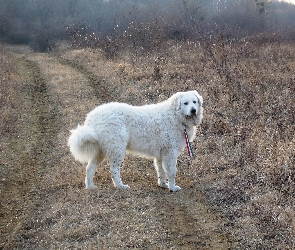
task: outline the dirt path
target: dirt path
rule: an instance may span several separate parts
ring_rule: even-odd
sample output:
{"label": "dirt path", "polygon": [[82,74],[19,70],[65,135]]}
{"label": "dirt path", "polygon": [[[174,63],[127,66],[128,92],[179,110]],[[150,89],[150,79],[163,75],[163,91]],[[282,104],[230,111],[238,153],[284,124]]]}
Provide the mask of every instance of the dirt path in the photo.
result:
{"label": "dirt path", "polygon": [[84,189],[84,170],[79,163],[75,162],[69,153],[66,145],[70,130],[83,121],[86,114],[99,103],[107,101],[110,94],[104,86],[99,92],[92,91],[93,83],[99,84],[99,78],[79,65],[44,54],[12,54],[21,83],[18,100],[23,104],[19,110],[20,116],[16,121],[17,131],[21,131],[18,138],[9,138],[9,170],[1,180],[1,224],[0,249],[53,249],[57,248],[90,249],[124,249],[129,248],[152,249],[230,249],[229,238],[221,231],[225,221],[210,209],[202,195],[194,187],[194,179],[183,176],[179,177],[183,190],[177,193],[171,193],[156,187],[152,162],[132,157],[127,157],[122,174],[124,180],[132,187],[129,191],[117,190],[112,187],[107,162],[98,169],[95,180],[99,187],[98,191],[89,191]]}
{"label": "dirt path", "polygon": [[41,197],[40,187],[43,181],[42,180],[47,171],[46,166],[53,164],[53,160],[50,156],[50,150],[56,143],[56,136],[59,126],[57,114],[55,105],[51,101],[47,93],[47,88],[44,80],[41,75],[38,67],[32,62],[20,56],[17,56],[13,59],[17,66],[18,74],[22,76],[22,84],[19,89],[15,90],[21,103],[18,120],[15,126],[18,132],[9,139],[10,145],[7,154],[11,161],[8,167],[10,172],[4,179],[4,183],[1,183],[2,192],[1,201],[4,214],[12,214],[3,218],[8,230],[4,235],[9,246],[18,232],[22,225],[29,217],[38,205]]}

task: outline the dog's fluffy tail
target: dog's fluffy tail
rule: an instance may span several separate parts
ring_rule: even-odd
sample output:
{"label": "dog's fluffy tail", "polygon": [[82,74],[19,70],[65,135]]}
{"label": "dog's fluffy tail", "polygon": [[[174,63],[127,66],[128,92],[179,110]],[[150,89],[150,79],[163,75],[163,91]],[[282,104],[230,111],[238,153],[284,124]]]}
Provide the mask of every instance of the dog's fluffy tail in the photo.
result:
{"label": "dog's fluffy tail", "polygon": [[82,126],[78,125],[77,129],[71,130],[71,136],[70,136],[68,141],[68,145],[70,148],[71,153],[72,153],[76,160],[80,161],[82,163],[87,162],[93,159],[94,159],[98,152],[99,149],[98,142],[99,144],[96,131],[92,128],[88,126]]}

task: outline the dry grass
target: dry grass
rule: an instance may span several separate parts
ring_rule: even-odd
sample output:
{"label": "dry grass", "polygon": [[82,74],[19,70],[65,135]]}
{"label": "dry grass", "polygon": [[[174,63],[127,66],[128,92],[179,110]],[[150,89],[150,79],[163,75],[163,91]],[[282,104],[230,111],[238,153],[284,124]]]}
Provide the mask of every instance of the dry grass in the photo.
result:
{"label": "dry grass", "polygon": [[[169,42],[160,52],[147,54],[136,51],[124,51],[114,60],[106,59],[100,50],[88,49],[57,51],[50,56],[39,54],[28,54],[13,68],[19,51],[1,53],[1,75],[6,74],[1,83],[2,112],[1,123],[1,198],[7,203],[1,205],[1,233],[5,238],[2,248],[82,248],[119,249],[133,248],[150,249],[291,249],[295,247],[294,186],[295,173],[294,162],[294,134],[295,114],[294,83],[295,49],[293,44],[266,43],[262,45],[250,40],[228,45],[220,41],[215,43],[183,43]],[[184,189],[179,193],[171,194],[157,188],[151,162],[128,156],[124,164],[122,176],[124,181],[132,186],[132,191],[118,191],[112,188],[107,162],[98,171],[94,180],[99,186],[98,192],[89,192],[83,189],[84,170],[73,160],[66,147],[68,130],[83,122],[85,114],[97,104],[108,101],[128,102],[136,105],[156,102],[165,99],[175,92],[188,89],[197,89],[204,97],[205,118],[193,147],[197,154],[191,162],[183,152],[179,160],[178,182]],[[56,118],[60,125],[44,134],[45,139],[52,138],[51,146],[44,140],[32,136],[31,143],[50,148],[34,161],[26,158],[25,154],[17,155],[25,144],[28,155],[34,155],[37,146],[26,145],[24,137],[34,132],[33,128],[23,128],[23,139],[19,147],[10,148],[15,144],[14,138],[24,123],[18,114],[26,114],[31,125],[39,116],[34,98],[23,105],[19,100],[28,100],[22,92],[18,92],[16,86],[30,81],[32,76],[25,77],[24,72],[33,67],[46,84],[46,96],[42,98],[56,110]],[[22,179],[27,170],[16,165],[25,159],[27,163],[26,168],[34,173],[25,178],[29,182],[16,183],[14,178]],[[14,183],[15,188],[7,195],[9,183]],[[22,189],[23,198],[14,193]],[[28,110],[36,115],[30,116]],[[35,92],[28,92],[32,97]]]}

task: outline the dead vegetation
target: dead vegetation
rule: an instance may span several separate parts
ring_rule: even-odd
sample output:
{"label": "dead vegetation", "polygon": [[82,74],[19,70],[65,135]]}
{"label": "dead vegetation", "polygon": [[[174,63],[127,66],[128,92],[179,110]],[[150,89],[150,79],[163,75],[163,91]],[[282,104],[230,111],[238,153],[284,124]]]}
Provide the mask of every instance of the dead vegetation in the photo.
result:
{"label": "dead vegetation", "polygon": [[[295,173],[294,160],[295,92],[294,85],[295,49],[293,44],[270,41],[262,42],[259,37],[232,42],[226,41],[221,35],[216,41],[202,40],[198,43],[169,41],[155,53],[142,53],[136,50],[119,50],[115,58],[105,57],[105,52],[98,49],[55,50],[51,55],[27,54],[23,60],[16,64],[19,54],[1,50],[1,102],[6,105],[1,106],[1,198],[1,249],[32,248],[77,248],[124,249],[129,248],[158,249],[291,249],[295,247],[294,185]],[[96,105],[104,102],[115,101],[127,102],[135,105],[157,102],[169,97],[172,93],[188,89],[197,89],[204,98],[205,113],[203,122],[193,146],[196,157],[191,161],[183,152],[179,161],[179,173],[177,179],[183,190],[175,194],[170,194],[156,187],[154,170],[150,161],[129,157],[124,162],[122,179],[132,187],[129,192],[112,189],[107,162],[98,171],[94,180],[99,187],[99,191],[87,192],[83,187],[84,170],[73,160],[66,147],[68,131],[84,120],[85,114]],[[53,130],[41,142],[31,135],[38,148],[49,147],[43,152],[49,160],[45,164],[26,158],[36,154],[25,139],[30,130],[37,134],[45,130],[35,126],[37,118],[45,121],[41,114],[45,108],[41,105],[42,112],[38,113],[35,106],[22,106],[27,95],[19,91],[28,79],[20,69],[25,61],[33,72],[38,72],[46,85],[46,100],[55,107],[54,122],[49,121]],[[32,190],[32,179],[37,182],[38,191],[26,194],[25,190]],[[55,144],[47,140],[53,135]],[[21,141],[16,139],[21,130]],[[42,165],[45,171],[39,171]],[[27,122],[30,126],[22,127]],[[23,148],[26,144],[26,155]],[[21,119],[22,115],[29,119]],[[20,166],[23,161],[28,163]]]}

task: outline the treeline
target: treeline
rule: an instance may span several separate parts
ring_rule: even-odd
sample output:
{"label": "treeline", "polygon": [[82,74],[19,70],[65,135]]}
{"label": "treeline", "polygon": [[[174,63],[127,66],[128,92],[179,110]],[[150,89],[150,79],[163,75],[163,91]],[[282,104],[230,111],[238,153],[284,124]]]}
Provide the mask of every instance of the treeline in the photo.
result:
{"label": "treeline", "polygon": [[[48,51],[58,40],[69,40],[76,46],[117,46],[123,46],[117,42],[113,44],[114,40],[124,40],[131,46],[147,48],[154,47],[168,39],[182,40],[187,39],[197,39],[201,36],[213,36],[221,33],[232,39],[260,33],[279,32],[292,30],[295,25],[295,6],[284,2],[271,2],[267,0],[229,0],[225,1],[209,0],[112,0],[49,0],[0,0],[0,41],[16,44],[29,44],[35,51]],[[289,32],[286,38],[292,36]]]}

